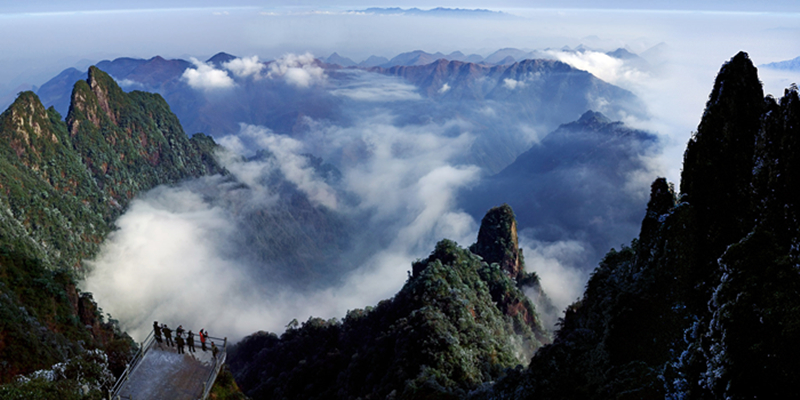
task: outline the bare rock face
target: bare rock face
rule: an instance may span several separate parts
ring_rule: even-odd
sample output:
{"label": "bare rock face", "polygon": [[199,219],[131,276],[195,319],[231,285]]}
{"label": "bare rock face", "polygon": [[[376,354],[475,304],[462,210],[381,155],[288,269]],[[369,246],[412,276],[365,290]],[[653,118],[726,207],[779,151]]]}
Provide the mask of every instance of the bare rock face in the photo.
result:
{"label": "bare rock face", "polygon": [[477,242],[470,248],[472,252],[481,256],[489,264],[497,263],[510,277],[515,278],[524,271],[524,265],[518,242],[516,218],[510,206],[504,205],[490,209],[482,220]]}

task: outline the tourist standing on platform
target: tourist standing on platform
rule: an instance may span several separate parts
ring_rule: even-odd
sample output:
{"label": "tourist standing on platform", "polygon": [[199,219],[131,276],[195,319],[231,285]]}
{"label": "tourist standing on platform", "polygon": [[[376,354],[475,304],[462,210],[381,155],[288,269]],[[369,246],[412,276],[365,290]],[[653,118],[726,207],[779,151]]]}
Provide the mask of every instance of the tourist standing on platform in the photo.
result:
{"label": "tourist standing on platform", "polygon": [[178,335],[177,337],[176,335],[177,348],[178,354],[183,354],[185,353],[184,348],[184,344],[185,344],[184,340],[182,336]]}
{"label": "tourist standing on platform", "polygon": [[174,342],[172,340],[172,330],[168,328],[167,324],[163,324],[162,328],[162,332],[163,332],[165,337],[166,343],[168,346],[172,347],[174,346]]}
{"label": "tourist standing on platform", "polygon": [[154,321],[153,327],[154,333],[154,337],[160,348],[161,347],[162,343],[161,329],[157,322],[158,321]]}
{"label": "tourist standing on platform", "polygon": [[199,332],[200,339],[201,343],[201,347],[204,352],[207,351],[206,343],[207,333],[203,331],[205,330],[203,329],[202,328]]}
{"label": "tourist standing on platform", "polygon": [[184,328],[183,330],[182,325],[178,325],[180,326],[175,330],[177,338],[178,337],[182,337],[182,336],[184,332]]}
{"label": "tourist standing on platform", "polygon": [[194,344],[194,340],[192,331],[190,330],[187,335],[187,345],[190,353],[194,353],[195,351]]}

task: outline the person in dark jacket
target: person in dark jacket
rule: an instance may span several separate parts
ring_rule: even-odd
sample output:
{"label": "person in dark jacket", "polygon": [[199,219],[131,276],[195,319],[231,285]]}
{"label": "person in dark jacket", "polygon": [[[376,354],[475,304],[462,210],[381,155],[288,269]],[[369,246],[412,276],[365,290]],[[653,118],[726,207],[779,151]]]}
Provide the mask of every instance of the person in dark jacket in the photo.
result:
{"label": "person in dark jacket", "polygon": [[194,339],[193,337],[194,335],[191,330],[189,331],[188,332],[186,341],[187,343],[188,349],[190,353],[194,353],[195,352],[194,343]]}
{"label": "person in dark jacket", "polygon": [[158,321],[154,321],[153,327],[154,333],[154,337],[159,346],[160,348],[162,344],[162,342],[161,329],[157,322]]}
{"label": "person in dark jacket", "polygon": [[179,325],[175,332],[176,333],[176,337],[182,337],[184,332],[184,328],[183,330],[182,325]]}
{"label": "person in dark jacket", "polygon": [[172,340],[172,330],[168,328],[168,327],[165,323],[162,327],[162,331],[165,337],[166,343],[168,346],[172,347],[174,346],[174,342]]}
{"label": "person in dark jacket", "polygon": [[184,347],[185,342],[182,336],[177,336],[176,338],[177,346],[177,350],[178,354],[185,354]]}

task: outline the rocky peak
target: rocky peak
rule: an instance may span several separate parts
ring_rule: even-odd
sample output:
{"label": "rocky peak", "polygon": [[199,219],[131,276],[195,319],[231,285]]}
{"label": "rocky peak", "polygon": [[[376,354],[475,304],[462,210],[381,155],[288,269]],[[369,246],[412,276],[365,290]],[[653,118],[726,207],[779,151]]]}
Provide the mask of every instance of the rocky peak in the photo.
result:
{"label": "rocky peak", "polygon": [[206,63],[213,64],[216,68],[221,68],[223,64],[231,61],[237,58],[237,57],[224,52],[219,52],[207,60]]}
{"label": "rocky peak", "polygon": [[596,126],[610,123],[613,122],[601,113],[589,110],[582,115],[577,122],[584,125],[591,126]]}
{"label": "rocky peak", "polygon": [[698,214],[698,228],[705,233],[703,241],[708,241],[704,245],[711,246],[709,262],[713,262],[729,244],[738,240],[753,226],[754,216],[751,208],[755,145],[761,126],[761,115],[765,105],[762,86],[757,75],[757,70],[746,53],[741,52],[723,65],[717,77],[696,133],[687,144],[681,178],[681,192],[684,196],[682,200],[692,205]]}
{"label": "rocky peak", "polygon": [[497,263],[510,276],[516,278],[524,269],[524,264],[518,242],[516,219],[510,205],[504,204],[489,210],[482,220],[477,242],[470,248],[472,252],[481,256],[488,264]]}
{"label": "rocky peak", "polygon": [[651,192],[650,199],[647,206],[647,215],[654,217],[667,213],[675,204],[675,195],[673,186],[667,182],[666,178],[658,178],[651,184]]}
{"label": "rocky peak", "polygon": [[[8,115],[14,131],[25,136],[26,144],[31,145],[28,135],[29,132],[35,135],[40,136],[45,128],[42,122],[48,120],[47,112],[37,96],[32,92],[28,91],[20,93],[14,103],[8,109]],[[50,140],[57,142],[57,138],[53,135]],[[4,129],[6,134],[10,133]]]}
{"label": "rocky peak", "polygon": [[59,143],[59,139],[51,129],[49,115],[36,94],[27,90],[19,94],[16,100],[0,118],[0,136],[16,155],[27,167],[38,171],[42,152],[46,152],[54,145]]}
{"label": "rocky peak", "polygon": [[113,100],[119,98],[122,91],[110,76],[93,65],[89,70],[87,82],[92,91],[97,98],[97,104],[111,120],[113,124],[118,125],[118,119],[117,110],[112,109]]}

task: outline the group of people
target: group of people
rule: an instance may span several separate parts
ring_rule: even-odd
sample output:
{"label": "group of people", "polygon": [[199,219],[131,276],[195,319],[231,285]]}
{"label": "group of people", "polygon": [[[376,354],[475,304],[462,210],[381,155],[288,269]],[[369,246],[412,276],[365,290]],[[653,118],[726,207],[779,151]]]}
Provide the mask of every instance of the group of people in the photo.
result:
{"label": "group of people", "polygon": [[[153,326],[155,341],[161,346],[164,341],[167,346],[174,347],[177,345],[177,350],[178,354],[185,354],[184,346],[188,347],[190,353],[195,353],[194,340],[194,335],[190,329],[186,335],[186,339],[184,336],[185,329],[180,324],[175,331],[175,340],[172,339],[172,330],[165,324],[160,325],[155,320]],[[201,328],[198,334],[201,344],[202,351],[208,351],[206,344],[208,340],[208,332]],[[211,345],[212,356],[216,358],[219,350],[212,340]]]}

